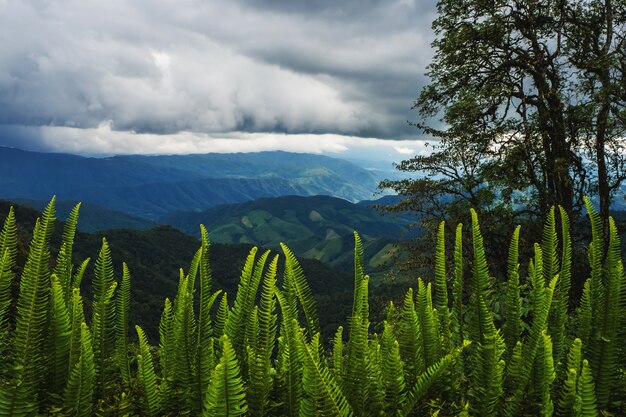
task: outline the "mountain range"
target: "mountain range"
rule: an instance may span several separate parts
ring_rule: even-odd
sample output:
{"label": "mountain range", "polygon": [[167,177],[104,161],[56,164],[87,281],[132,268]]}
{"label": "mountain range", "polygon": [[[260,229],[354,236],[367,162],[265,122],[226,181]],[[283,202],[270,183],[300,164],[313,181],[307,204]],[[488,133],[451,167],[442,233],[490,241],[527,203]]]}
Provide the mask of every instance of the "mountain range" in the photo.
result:
{"label": "mountain range", "polygon": [[381,178],[376,173],[340,159],[320,155],[291,153],[278,151],[253,153],[147,156],[132,155],[97,158],[65,154],[41,153],[0,147],[0,198],[15,199],[48,200],[54,193],[61,200],[78,200],[146,219],[153,220],[174,211],[188,210],[195,211],[222,204],[238,203],[264,197],[291,195],[331,195],[355,202],[361,200],[371,198]]}

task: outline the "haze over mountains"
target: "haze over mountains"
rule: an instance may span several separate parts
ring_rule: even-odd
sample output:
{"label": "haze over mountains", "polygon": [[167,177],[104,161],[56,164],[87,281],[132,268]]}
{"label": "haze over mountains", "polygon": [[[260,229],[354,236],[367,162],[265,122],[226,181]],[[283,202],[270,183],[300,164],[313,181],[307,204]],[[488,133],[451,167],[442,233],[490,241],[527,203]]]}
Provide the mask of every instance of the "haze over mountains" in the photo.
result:
{"label": "haze over mountains", "polygon": [[360,200],[372,198],[380,178],[374,173],[344,160],[318,155],[281,152],[156,156],[117,156],[105,158],[90,158],[73,155],[30,152],[9,148],[0,148],[0,198],[17,199],[48,200],[53,193],[61,200],[78,200],[152,220],[174,211],[190,211],[203,210],[216,205],[242,202],[264,197],[291,195],[331,195],[355,202]]}

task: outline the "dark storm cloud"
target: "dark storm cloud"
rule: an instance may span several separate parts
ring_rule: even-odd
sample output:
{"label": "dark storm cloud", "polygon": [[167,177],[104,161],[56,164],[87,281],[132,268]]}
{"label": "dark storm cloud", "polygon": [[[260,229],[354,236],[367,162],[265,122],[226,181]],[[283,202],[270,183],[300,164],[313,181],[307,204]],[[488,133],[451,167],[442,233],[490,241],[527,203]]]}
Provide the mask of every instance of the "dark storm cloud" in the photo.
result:
{"label": "dark storm cloud", "polygon": [[[22,141],[37,141],[23,132],[41,131],[40,127],[96,130],[103,124],[116,131],[168,134],[191,132],[201,135],[230,134],[241,131],[295,134],[322,134],[398,138],[417,134],[405,122],[417,116],[409,109],[425,79],[423,74],[430,57],[431,23],[436,9],[431,1],[258,1],[196,0],[36,1],[0,0],[0,122],[5,136],[12,126],[31,126],[36,130],[13,129]],[[88,148],[97,148],[99,138],[84,137],[92,142]],[[108,141],[100,138],[103,151],[111,151]],[[0,137],[0,144],[13,144],[7,139]]]}

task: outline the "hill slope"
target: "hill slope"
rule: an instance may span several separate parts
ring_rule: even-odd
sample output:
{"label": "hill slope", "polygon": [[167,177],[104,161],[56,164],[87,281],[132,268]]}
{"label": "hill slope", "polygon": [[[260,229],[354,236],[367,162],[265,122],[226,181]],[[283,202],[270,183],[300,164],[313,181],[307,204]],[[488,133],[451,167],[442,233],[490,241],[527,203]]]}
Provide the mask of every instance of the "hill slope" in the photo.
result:
{"label": "hill slope", "polygon": [[191,235],[197,235],[198,225],[202,223],[211,231],[211,239],[216,242],[231,243],[251,243],[278,249],[280,243],[284,242],[297,254],[304,257],[317,259],[343,270],[350,270],[352,266],[353,231],[357,230],[363,238],[365,254],[373,269],[381,265],[392,249],[392,244],[408,237],[404,220],[395,218],[381,216],[375,209],[337,198],[325,196],[302,197],[296,196],[265,198],[239,204],[217,206],[201,212],[175,212],[160,219],[160,223],[169,224]]}

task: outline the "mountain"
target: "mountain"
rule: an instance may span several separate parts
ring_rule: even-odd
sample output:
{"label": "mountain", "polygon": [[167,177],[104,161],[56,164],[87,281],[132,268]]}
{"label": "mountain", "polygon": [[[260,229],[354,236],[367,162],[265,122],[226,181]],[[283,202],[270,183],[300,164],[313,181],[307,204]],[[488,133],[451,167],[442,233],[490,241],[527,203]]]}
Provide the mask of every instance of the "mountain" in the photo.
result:
{"label": "mountain", "polygon": [[0,148],[0,198],[15,199],[47,200],[54,194],[61,200],[78,200],[152,220],[176,210],[203,210],[216,205],[248,201],[263,197],[290,195],[332,195],[354,201],[370,198],[375,190],[379,179],[374,173],[343,160],[319,155],[278,152],[152,156],[117,156],[105,158],[91,158],[72,155],[31,152],[8,148]]}
{"label": "mountain", "polygon": [[189,234],[198,235],[198,224],[204,224],[210,232],[210,237],[213,242],[234,243],[251,243],[278,249],[280,243],[284,242],[297,254],[304,257],[317,259],[343,270],[349,270],[353,267],[352,248],[354,244],[353,231],[358,231],[363,239],[365,256],[373,269],[382,266],[394,250],[394,243],[410,237],[405,227],[406,223],[403,219],[382,216],[374,209],[364,205],[355,204],[339,198],[324,196],[301,197],[295,196],[264,198],[245,203],[217,206],[201,212],[176,212],[159,219],[160,223],[169,224]]}

